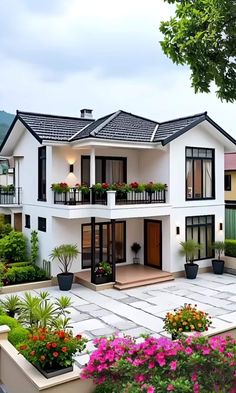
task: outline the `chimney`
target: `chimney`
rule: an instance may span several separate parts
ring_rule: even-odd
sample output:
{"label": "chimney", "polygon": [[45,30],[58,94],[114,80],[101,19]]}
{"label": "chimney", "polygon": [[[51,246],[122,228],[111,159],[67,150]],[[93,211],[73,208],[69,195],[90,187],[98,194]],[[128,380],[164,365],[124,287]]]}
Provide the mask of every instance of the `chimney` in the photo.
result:
{"label": "chimney", "polygon": [[81,109],[81,118],[82,118],[92,119],[93,117],[93,113],[92,115],[93,110],[91,109]]}

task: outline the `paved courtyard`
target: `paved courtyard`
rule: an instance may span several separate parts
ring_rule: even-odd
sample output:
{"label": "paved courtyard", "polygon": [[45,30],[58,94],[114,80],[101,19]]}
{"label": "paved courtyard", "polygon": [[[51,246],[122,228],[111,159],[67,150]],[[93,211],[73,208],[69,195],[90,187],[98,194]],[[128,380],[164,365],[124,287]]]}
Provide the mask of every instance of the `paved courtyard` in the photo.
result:
{"label": "paved courtyard", "polygon": [[[115,332],[119,332],[137,337],[143,333],[150,333],[158,337],[164,334],[163,327],[163,319],[167,311],[171,311],[175,308],[187,303],[197,304],[198,308],[209,313],[213,321],[213,327],[219,328],[228,323],[236,322],[236,276],[226,274],[219,276],[209,273],[199,274],[196,280],[188,280],[184,278],[179,278],[174,281],[121,291],[113,289],[106,290],[99,292],[95,292],[78,284],[74,284],[71,290],[67,293],[59,291],[58,287],[54,287],[39,289],[30,292],[35,293],[45,290],[49,292],[53,299],[63,295],[67,295],[71,297],[73,305],[70,309],[71,326],[75,334],[81,333],[88,338],[87,351],[90,352],[94,349],[93,343],[93,339],[100,336],[109,336]],[[86,352],[76,357],[76,361],[79,366],[87,363],[89,356]],[[0,295],[1,298],[7,295]]]}

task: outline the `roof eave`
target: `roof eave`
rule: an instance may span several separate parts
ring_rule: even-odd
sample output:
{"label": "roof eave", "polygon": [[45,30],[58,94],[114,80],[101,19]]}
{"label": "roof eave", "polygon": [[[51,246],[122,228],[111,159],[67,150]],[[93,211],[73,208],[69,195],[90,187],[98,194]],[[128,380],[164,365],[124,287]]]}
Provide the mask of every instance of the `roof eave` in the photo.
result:
{"label": "roof eave", "polygon": [[188,125],[179,131],[178,131],[172,135],[167,138],[166,138],[162,141],[162,145],[164,146],[169,143],[176,139],[177,138],[182,135],[186,132],[193,128],[205,120],[206,120],[206,115],[204,115],[200,117],[200,118],[193,122]]}

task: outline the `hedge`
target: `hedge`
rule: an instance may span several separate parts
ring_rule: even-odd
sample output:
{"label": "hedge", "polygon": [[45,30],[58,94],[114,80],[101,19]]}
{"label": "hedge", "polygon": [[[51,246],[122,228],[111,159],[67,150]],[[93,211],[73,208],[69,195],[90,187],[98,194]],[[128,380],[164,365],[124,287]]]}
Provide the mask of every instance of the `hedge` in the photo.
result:
{"label": "hedge", "polygon": [[236,240],[232,239],[226,239],[225,242],[225,255],[227,256],[236,257]]}

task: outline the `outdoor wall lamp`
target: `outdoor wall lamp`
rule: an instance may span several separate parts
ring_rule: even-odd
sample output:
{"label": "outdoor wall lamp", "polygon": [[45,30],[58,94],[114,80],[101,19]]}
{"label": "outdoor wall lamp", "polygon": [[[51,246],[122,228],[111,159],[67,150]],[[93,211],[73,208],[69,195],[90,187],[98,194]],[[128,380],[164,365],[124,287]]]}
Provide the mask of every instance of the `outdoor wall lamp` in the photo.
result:
{"label": "outdoor wall lamp", "polygon": [[74,172],[74,165],[73,164],[69,164],[69,172],[72,173]]}
{"label": "outdoor wall lamp", "polygon": [[178,226],[176,226],[176,235],[180,235],[180,227]]}
{"label": "outdoor wall lamp", "polygon": [[222,231],[223,229],[223,223],[221,221],[219,224],[219,230]]}

